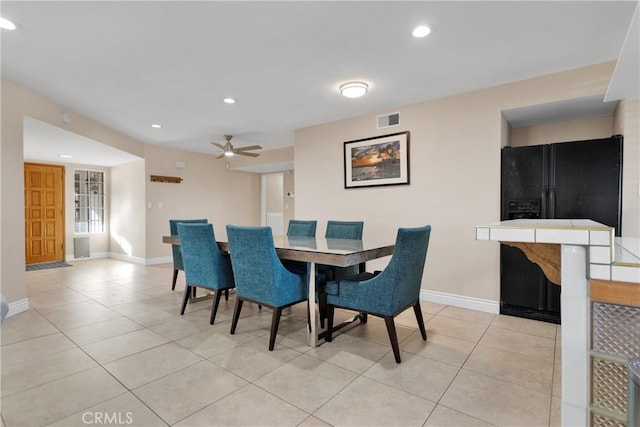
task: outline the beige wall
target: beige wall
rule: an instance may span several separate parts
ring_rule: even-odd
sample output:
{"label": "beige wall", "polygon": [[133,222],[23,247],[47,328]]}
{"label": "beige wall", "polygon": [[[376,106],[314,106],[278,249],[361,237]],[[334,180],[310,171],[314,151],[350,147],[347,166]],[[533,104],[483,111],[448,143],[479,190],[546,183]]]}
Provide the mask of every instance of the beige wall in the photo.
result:
{"label": "beige wall", "polygon": [[287,147],[261,152],[259,157],[240,156],[238,155],[218,160],[223,163],[228,163],[230,169],[238,169],[260,165],[275,165],[270,171],[284,171],[288,168],[284,167],[279,168],[278,166],[292,161],[294,153],[293,151],[293,147]]}
{"label": "beige wall", "polygon": [[110,233],[110,253],[114,257],[141,263],[145,262],[146,248],[145,185],[145,159],[132,162],[111,168],[110,179],[110,185],[111,191],[109,215]]}
{"label": "beige wall", "polygon": [[614,115],[614,134],[623,134],[623,181],[622,196],[623,200],[622,221],[622,235],[640,237],[640,99],[633,100],[624,100],[619,103]]}
{"label": "beige wall", "polygon": [[[157,258],[171,256],[170,246],[162,243],[162,236],[169,233],[169,219],[207,218],[213,224],[216,237],[226,239],[226,224],[253,225],[260,225],[260,175],[226,169],[224,159],[216,160],[214,155],[199,154],[146,145],[144,152],[146,167],[145,175],[146,237],[146,259],[152,261]],[[152,174],[157,175],[182,177],[184,181],[180,184],[149,182]],[[175,161],[184,161],[187,166],[183,169],[176,169]]]}
{"label": "beige wall", "polygon": [[593,117],[556,123],[552,123],[511,129],[511,134],[508,145],[515,147],[546,144],[602,138],[607,138],[613,135],[613,115]]}
{"label": "beige wall", "polygon": [[[296,191],[296,216],[302,218],[318,218],[320,236],[328,219],[359,219],[365,221],[364,237],[394,238],[398,227],[431,224],[433,228],[423,283],[423,291],[461,296],[479,302],[497,302],[499,298],[499,249],[497,244],[475,241],[475,225],[499,220],[500,194],[500,149],[508,140],[508,128],[502,115],[503,110],[601,94],[605,92],[615,64],[611,62],[399,108],[402,126],[383,131],[376,129],[376,114],[300,129],[295,133]],[[411,131],[410,152],[410,185],[352,189],[343,189],[343,141],[402,131]],[[638,163],[624,166],[637,171]],[[375,262],[369,268],[380,266],[385,262]],[[626,203],[638,204],[637,198]]]}
{"label": "beige wall", "polygon": [[24,286],[25,264],[24,219],[24,185],[16,185],[16,181],[23,182],[23,122],[24,112],[29,107],[19,100],[19,95],[2,80],[1,95],[1,133],[0,158],[1,192],[2,202],[0,206],[1,215],[0,234],[0,289],[3,295],[9,303],[16,303],[26,299],[26,291]]}

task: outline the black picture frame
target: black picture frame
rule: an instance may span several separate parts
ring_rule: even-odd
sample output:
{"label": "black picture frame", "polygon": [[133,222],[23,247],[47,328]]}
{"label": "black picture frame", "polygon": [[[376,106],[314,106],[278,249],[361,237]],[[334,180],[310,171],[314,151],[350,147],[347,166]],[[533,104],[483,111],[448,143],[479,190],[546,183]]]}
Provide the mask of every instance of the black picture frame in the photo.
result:
{"label": "black picture frame", "polygon": [[409,153],[410,131],[404,131],[390,134],[344,142],[344,189],[394,185],[408,185],[410,181]]}

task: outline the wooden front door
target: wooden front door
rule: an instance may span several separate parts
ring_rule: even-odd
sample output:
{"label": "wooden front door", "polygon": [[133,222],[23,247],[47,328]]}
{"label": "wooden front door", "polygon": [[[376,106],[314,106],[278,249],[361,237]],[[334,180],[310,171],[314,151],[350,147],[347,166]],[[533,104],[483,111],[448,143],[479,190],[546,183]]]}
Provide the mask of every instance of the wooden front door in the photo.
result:
{"label": "wooden front door", "polygon": [[59,166],[29,163],[25,163],[24,170],[25,205],[25,240],[26,264],[60,261],[64,261],[64,166]]}

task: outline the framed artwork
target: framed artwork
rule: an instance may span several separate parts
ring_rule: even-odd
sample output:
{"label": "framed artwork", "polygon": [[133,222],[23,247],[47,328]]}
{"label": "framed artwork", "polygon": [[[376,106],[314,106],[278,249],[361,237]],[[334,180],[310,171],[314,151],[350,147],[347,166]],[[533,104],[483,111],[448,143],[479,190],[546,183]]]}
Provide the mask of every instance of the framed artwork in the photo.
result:
{"label": "framed artwork", "polygon": [[409,131],[356,140],[344,142],[344,177],[346,189],[351,188],[409,184]]}

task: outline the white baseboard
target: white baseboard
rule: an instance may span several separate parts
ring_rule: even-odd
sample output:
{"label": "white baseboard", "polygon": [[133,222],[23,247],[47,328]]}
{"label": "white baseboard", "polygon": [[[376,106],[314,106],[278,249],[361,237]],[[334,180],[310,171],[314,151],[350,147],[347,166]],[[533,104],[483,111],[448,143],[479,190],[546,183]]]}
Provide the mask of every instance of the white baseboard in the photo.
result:
{"label": "white baseboard", "polygon": [[438,292],[436,291],[420,290],[420,299],[425,301],[442,304],[485,312],[495,314],[499,314],[499,302],[495,301],[453,294]]}
{"label": "white baseboard", "polygon": [[29,308],[29,299],[27,298],[23,298],[23,299],[9,303],[9,312],[7,313],[7,317],[11,317],[12,316],[28,310]]}
{"label": "white baseboard", "polygon": [[159,257],[151,258],[146,259],[138,257],[134,257],[122,254],[109,252],[103,252],[101,253],[92,253],[90,257],[74,258],[73,254],[67,254],[65,258],[66,263],[67,262],[89,260],[95,259],[106,258],[112,258],[124,261],[142,265],[154,265],[174,262],[172,256]]}
{"label": "white baseboard", "polygon": [[147,258],[145,261],[145,265],[153,265],[169,263],[173,263],[173,257],[171,256],[167,256],[163,257]]}
{"label": "white baseboard", "polygon": [[110,252],[109,256],[110,258],[114,258],[115,259],[132,263],[142,265],[146,265],[146,261],[144,258],[131,256],[123,254]]}
{"label": "white baseboard", "polygon": [[107,252],[100,252],[98,253],[92,253],[89,257],[85,257],[75,258],[73,254],[68,254],[64,257],[66,262],[79,261],[96,259],[109,258],[111,253]]}

